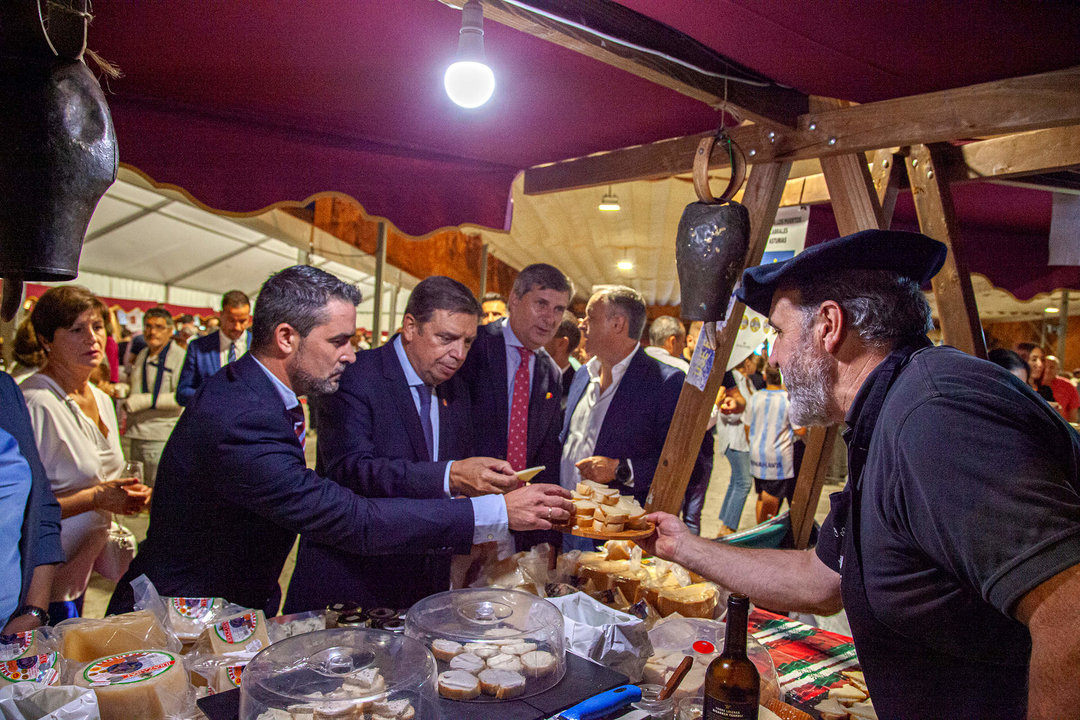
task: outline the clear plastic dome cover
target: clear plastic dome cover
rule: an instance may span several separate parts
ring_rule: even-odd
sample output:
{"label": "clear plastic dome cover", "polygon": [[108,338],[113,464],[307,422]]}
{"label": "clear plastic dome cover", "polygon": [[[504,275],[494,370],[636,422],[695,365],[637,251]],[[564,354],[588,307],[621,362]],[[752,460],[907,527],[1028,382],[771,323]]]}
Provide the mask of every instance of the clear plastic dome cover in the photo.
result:
{"label": "clear plastic dome cover", "polygon": [[340,628],[302,634],[273,644],[255,656],[245,669],[241,684],[240,720],[279,720],[311,714],[315,717],[353,717],[365,713],[397,718],[420,720],[439,717],[436,701],[436,665],[433,657],[424,644],[410,637],[377,630]]}
{"label": "clear plastic dome cover", "polygon": [[498,588],[478,588],[448,591],[425,598],[411,608],[406,619],[406,635],[420,641],[434,653],[440,675],[437,684],[441,695],[449,699],[486,702],[514,699],[539,693],[556,685],[563,677],[566,669],[564,643],[563,618],[561,612],[550,602],[525,592]]}

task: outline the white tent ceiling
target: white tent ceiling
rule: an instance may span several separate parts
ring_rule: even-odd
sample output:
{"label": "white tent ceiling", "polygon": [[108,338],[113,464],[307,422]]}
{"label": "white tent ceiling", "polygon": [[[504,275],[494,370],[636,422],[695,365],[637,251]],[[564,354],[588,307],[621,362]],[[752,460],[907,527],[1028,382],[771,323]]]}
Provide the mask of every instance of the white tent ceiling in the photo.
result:
{"label": "white tent ceiling", "polygon": [[[237,288],[254,297],[268,275],[303,260],[303,253],[308,252],[308,262],[360,287],[364,298],[358,320],[370,327],[374,287],[375,258],[279,209],[250,217],[231,217],[215,214],[195,206],[180,192],[156,188],[135,171],[121,166],[119,178],[100,201],[89,226],[80,261],[80,277],[76,280],[91,287],[97,293],[113,297],[158,301],[217,309],[222,292]],[[392,267],[384,271],[383,329],[397,327],[392,309],[399,314],[418,280]]]}

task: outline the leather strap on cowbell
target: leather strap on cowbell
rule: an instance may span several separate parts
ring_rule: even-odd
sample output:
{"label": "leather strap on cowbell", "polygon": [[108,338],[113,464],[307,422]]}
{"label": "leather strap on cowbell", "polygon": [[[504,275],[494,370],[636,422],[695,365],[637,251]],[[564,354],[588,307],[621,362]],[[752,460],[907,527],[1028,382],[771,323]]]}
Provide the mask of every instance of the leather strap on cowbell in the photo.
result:
{"label": "leather strap on cowbell", "polygon": [[[722,128],[716,133],[704,138],[700,141],[695,154],[693,169],[693,184],[699,201],[706,204],[721,204],[730,200],[742,185],[746,174],[746,161],[742,150]],[[728,184],[719,197],[714,197],[709,186],[709,160],[718,139],[727,148],[731,170]]]}

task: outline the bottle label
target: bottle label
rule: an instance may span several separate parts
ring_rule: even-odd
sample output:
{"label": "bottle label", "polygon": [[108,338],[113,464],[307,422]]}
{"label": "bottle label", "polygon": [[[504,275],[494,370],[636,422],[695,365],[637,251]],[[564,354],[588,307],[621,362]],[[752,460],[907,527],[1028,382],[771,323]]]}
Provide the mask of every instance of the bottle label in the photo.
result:
{"label": "bottle label", "polygon": [[758,705],[757,701],[741,702],[723,702],[705,695],[703,720],[758,720]]}

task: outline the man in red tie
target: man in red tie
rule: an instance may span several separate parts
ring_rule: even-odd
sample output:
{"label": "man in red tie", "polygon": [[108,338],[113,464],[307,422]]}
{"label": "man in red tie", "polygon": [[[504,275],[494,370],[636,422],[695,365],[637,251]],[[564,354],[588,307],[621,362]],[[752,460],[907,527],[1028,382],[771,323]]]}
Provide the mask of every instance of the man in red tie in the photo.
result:
{"label": "man in red tie", "polygon": [[[532,481],[558,484],[561,447],[558,436],[561,425],[561,404],[562,388],[559,369],[543,347],[554,337],[573,294],[573,285],[563,273],[551,265],[539,263],[525,267],[517,277],[507,301],[507,317],[479,328],[477,338],[460,372],[469,388],[474,424],[478,437],[477,455],[505,458],[516,471],[543,465],[546,469],[534,477]],[[517,549],[525,549],[540,542],[558,542],[558,533],[517,533]]]}

